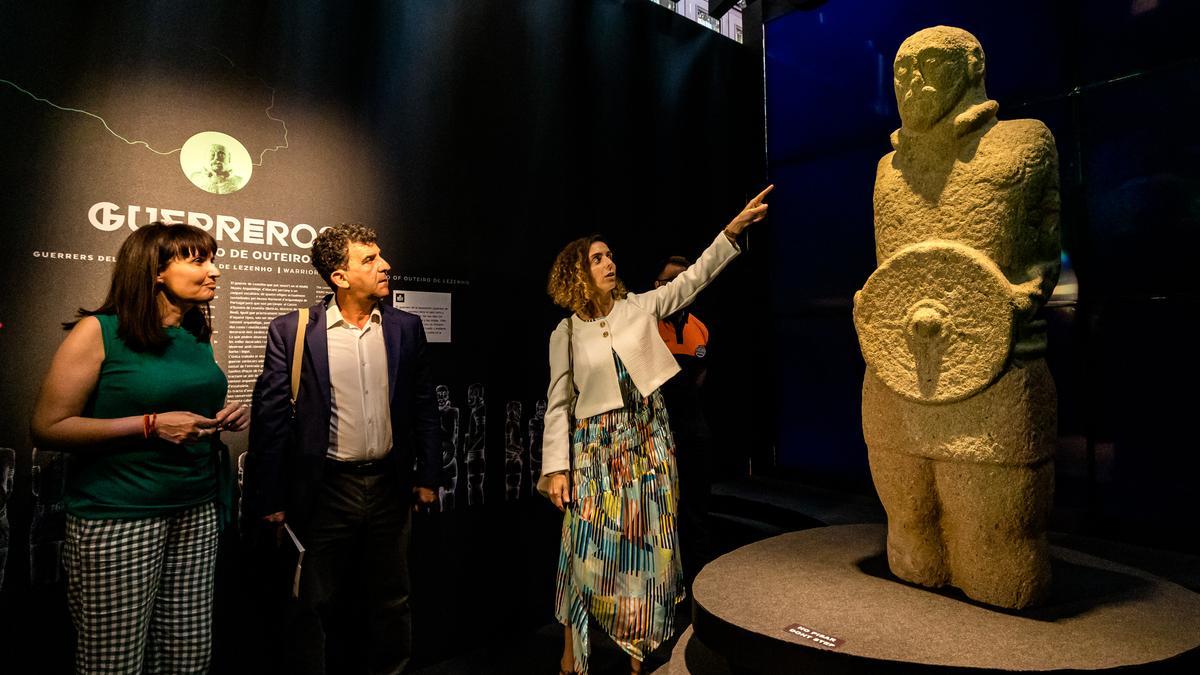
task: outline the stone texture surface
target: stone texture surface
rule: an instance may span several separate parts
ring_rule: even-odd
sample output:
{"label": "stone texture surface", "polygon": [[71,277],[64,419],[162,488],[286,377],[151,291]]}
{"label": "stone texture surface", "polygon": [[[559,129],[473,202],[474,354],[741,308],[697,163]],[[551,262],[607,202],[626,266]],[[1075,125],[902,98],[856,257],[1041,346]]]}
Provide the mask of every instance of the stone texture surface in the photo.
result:
{"label": "stone texture surface", "polygon": [[1049,590],[1050,570],[1044,523],[1052,501],[1056,411],[1054,383],[1044,362],[1045,324],[1033,316],[1057,282],[1059,253],[1057,153],[1050,130],[1036,120],[997,121],[998,104],[985,96],[985,55],[976,38],[961,29],[940,26],[920,31],[903,42],[894,61],[894,80],[902,127],[891,136],[894,150],[879,161],[874,194],[877,269],[855,297],[854,319],[867,368],[863,388],[863,425],[874,481],[888,515],[888,563],[897,577],[926,586],[955,585],[976,601],[1019,609],[1042,600]]}

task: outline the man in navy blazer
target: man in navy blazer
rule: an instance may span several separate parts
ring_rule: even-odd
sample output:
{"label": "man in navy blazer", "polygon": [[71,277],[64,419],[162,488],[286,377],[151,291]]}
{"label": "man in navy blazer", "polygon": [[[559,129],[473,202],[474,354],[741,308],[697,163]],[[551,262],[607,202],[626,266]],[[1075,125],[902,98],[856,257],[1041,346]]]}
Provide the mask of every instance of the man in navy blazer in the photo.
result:
{"label": "man in navy blazer", "polygon": [[[282,315],[270,323],[264,367],[254,389],[249,453],[246,464],[244,511],[249,517],[281,528],[286,521],[306,548],[299,592],[283,628],[288,644],[283,647],[288,672],[324,673],[326,635],[344,637],[347,643],[366,645],[365,663],[370,673],[399,673],[406,665],[412,648],[407,552],[412,506],[435,502],[441,462],[440,423],[421,319],[381,303],[389,295],[387,263],[376,244],[375,232],[360,225],[341,224],[324,230],[313,243],[312,262],[334,293],[310,309],[306,325],[298,396],[291,401],[291,373],[300,312]],[[359,609],[330,622],[329,608],[335,600]],[[364,619],[351,626],[350,616]],[[353,589],[359,597],[343,597]]]}

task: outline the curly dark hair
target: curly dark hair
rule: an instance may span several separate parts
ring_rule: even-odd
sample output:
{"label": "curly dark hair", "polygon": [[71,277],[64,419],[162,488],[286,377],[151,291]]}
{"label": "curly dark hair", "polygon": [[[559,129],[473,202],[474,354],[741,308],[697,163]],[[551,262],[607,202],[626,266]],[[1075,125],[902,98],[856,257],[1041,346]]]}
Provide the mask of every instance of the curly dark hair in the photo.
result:
{"label": "curly dark hair", "polygon": [[[592,244],[598,242],[608,243],[603,236],[597,234],[575,240],[567,244],[557,255],[550,269],[547,285],[547,292],[557,306],[585,316],[594,316],[599,313],[594,299],[597,289],[590,273],[589,252]],[[612,294],[615,301],[626,297],[627,291],[622,281],[618,278]]]}
{"label": "curly dark hair", "polygon": [[312,263],[321,277],[331,289],[337,290],[331,279],[332,272],[338,269],[344,269],[348,262],[349,244],[356,243],[368,245],[377,243],[377,235],[373,229],[357,223],[340,223],[322,230],[313,242],[311,255]]}

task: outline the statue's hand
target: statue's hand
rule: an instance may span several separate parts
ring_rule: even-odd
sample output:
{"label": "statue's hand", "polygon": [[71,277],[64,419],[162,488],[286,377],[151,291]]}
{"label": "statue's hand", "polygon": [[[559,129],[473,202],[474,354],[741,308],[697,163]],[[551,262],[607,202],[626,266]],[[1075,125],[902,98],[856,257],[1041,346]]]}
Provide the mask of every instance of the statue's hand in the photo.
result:
{"label": "statue's hand", "polygon": [[1034,279],[1020,284],[1012,285],[1012,302],[1015,313],[1022,316],[1032,314],[1043,301],[1040,279]]}
{"label": "statue's hand", "polygon": [[1041,263],[1030,266],[1026,272],[1030,279],[1023,283],[1011,285],[1014,310],[1018,315],[1027,316],[1036,311],[1047,299],[1058,276],[1059,263]]}

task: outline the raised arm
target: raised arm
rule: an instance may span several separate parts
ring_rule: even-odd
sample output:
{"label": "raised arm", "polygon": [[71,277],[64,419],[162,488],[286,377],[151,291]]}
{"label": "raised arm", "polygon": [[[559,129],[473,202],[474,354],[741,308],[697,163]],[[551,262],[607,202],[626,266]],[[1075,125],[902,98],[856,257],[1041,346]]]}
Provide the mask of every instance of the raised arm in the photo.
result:
{"label": "raised arm", "polygon": [[773,184],[758,194],[730,222],[710,245],[692,265],[670,282],[661,287],[643,294],[630,294],[629,300],[645,309],[658,318],[668,316],[691,304],[700,291],[710,283],[740,251],[735,240],[749,225],[765,218],[768,206],[762,201],[772,189]]}
{"label": "raised arm", "polygon": [[735,240],[750,225],[767,217],[767,205],[762,202],[769,192],[775,189],[775,185],[768,185],[737,214],[688,269],[665,285],[645,293],[629,294],[629,300],[659,318],[669,316],[691,304],[698,294],[741,252]]}
{"label": "raised arm", "polygon": [[1060,194],[1057,152],[1053,137],[1048,129],[1039,124],[1037,142],[1030,144],[1025,161],[1026,175],[1040,184],[1036,207],[1029,209],[1032,262],[1023,270],[1014,270],[1010,272],[1017,282],[1013,285],[1014,307],[1022,318],[1030,318],[1051,296],[1061,271],[1060,206]]}

